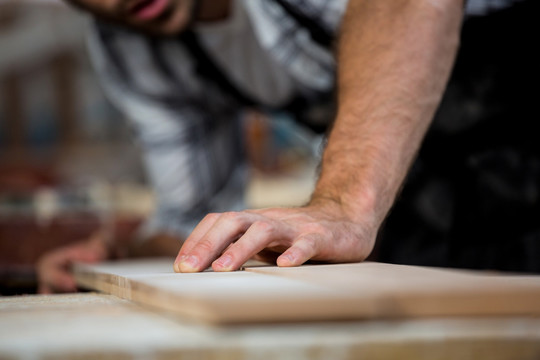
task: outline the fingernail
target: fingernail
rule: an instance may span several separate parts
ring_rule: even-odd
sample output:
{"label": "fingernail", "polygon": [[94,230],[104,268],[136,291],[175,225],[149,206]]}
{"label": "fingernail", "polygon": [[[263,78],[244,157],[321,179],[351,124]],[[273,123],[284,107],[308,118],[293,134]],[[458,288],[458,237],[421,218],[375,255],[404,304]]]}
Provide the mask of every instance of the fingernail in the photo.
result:
{"label": "fingernail", "polygon": [[199,263],[199,259],[195,256],[194,255],[190,255],[188,256],[184,256],[184,259],[180,261],[179,266],[181,272],[193,272],[198,271],[197,267]]}
{"label": "fingernail", "polygon": [[288,261],[291,263],[293,263],[295,261],[295,257],[291,254],[286,254],[285,257],[287,260]]}
{"label": "fingernail", "polygon": [[295,260],[295,257],[291,254],[283,254],[285,255],[281,255],[278,259],[278,266],[282,266],[285,265],[285,266],[289,265],[294,264]]}
{"label": "fingernail", "polygon": [[186,255],[182,255],[178,257],[177,257],[175,261],[175,264],[179,264],[183,262],[186,258]]}
{"label": "fingernail", "polygon": [[217,260],[216,259],[215,265],[220,268],[225,269],[227,269],[231,267],[233,260],[231,256],[229,255],[224,255]]}
{"label": "fingernail", "polygon": [[180,267],[180,263],[182,263],[186,257],[187,256],[183,255],[179,257],[178,257],[175,261],[173,265],[175,272],[181,272]]}

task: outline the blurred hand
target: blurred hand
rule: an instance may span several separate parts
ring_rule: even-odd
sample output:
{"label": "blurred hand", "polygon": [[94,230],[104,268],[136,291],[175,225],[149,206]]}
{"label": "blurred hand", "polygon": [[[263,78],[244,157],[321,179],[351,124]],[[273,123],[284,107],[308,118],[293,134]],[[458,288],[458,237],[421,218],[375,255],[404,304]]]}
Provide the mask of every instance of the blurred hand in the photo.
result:
{"label": "blurred hand", "polygon": [[174,266],[176,272],[199,272],[210,266],[216,271],[229,271],[239,269],[244,262],[260,253],[266,256],[270,251],[279,254],[276,261],[278,266],[298,266],[311,259],[329,262],[352,262],[364,260],[372,250],[379,222],[372,224],[360,224],[351,220],[340,205],[331,200],[298,208],[277,208],[210,214],[203,219],[184,243],[176,259]]}
{"label": "blurred hand", "polygon": [[110,250],[109,250],[103,234],[99,233],[88,239],[53,250],[45,254],[39,259],[36,267],[38,279],[38,292],[42,294],[48,294],[60,292],[73,292],[77,291],[76,283],[71,271],[71,267],[74,262],[95,263],[106,259],[110,257]]}

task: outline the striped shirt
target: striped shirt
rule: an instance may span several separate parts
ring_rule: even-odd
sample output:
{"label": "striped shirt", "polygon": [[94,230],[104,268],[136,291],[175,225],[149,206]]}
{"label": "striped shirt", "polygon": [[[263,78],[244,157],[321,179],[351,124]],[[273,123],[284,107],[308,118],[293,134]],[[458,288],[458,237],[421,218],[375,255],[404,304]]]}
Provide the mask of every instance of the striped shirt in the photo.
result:
{"label": "striped shirt", "polygon": [[[95,21],[89,32],[89,47],[92,60],[108,97],[127,117],[141,146],[149,178],[155,191],[158,207],[145,226],[145,235],[162,231],[186,236],[206,213],[242,209],[244,205],[243,196],[247,177],[241,133],[242,115],[245,105],[221,87],[199,75],[196,61],[179,39],[149,37],[121,28]],[[270,107],[279,107],[299,96],[309,102],[331,93],[335,85],[335,59],[331,49],[317,41],[300,21],[275,0],[235,0],[231,24],[218,25],[217,29],[196,25],[194,29],[206,51],[236,87],[253,98],[260,104]],[[284,0],[283,2],[299,13],[317,23],[320,28],[332,38],[336,35],[348,0]],[[510,4],[512,0],[468,0],[465,11],[472,15],[480,15]]]}

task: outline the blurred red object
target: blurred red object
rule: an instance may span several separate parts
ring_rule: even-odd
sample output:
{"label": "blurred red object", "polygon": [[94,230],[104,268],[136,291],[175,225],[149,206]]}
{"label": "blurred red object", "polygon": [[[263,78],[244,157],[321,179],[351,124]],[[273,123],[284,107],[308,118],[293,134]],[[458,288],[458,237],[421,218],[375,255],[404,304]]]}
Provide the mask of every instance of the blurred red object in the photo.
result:
{"label": "blurred red object", "polygon": [[[37,259],[45,252],[64,245],[87,238],[100,228],[100,219],[94,214],[81,212],[72,214],[63,214],[54,218],[51,222],[45,225],[39,224],[33,216],[23,216],[19,215],[10,217],[6,216],[0,217],[0,268],[19,266],[33,267]],[[141,222],[142,218],[132,217],[120,217],[115,219],[115,233],[120,237],[119,241],[123,241],[132,234]]]}
{"label": "blurred red object", "polygon": [[0,193],[26,193],[34,191],[41,187],[52,187],[58,184],[61,179],[49,169],[9,164],[11,165],[0,165]]}

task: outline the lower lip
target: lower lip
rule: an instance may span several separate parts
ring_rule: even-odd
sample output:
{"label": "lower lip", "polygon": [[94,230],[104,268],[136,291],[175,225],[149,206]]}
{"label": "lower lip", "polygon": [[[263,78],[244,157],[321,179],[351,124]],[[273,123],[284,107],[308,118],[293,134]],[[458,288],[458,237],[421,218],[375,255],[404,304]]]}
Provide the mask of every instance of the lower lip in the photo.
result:
{"label": "lower lip", "polygon": [[151,0],[143,7],[133,13],[134,16],[139,20],[145,21],[152,20],[160,16],[166,9],[170,0]]}

